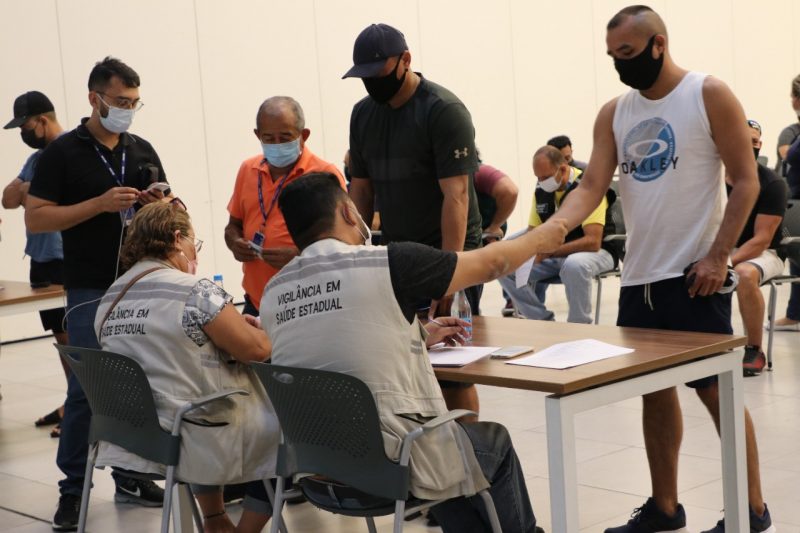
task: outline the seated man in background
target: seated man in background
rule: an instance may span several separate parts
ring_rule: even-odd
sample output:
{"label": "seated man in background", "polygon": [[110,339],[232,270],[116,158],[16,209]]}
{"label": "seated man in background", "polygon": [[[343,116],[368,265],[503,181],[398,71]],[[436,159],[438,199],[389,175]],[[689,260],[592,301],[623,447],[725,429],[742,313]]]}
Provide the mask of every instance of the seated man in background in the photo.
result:
{"label": "seated man in background", "polygon": [[[182,481],[200,485],[193,486],[204,518],[204,531],[234,532],[234,526],[225,511],[220,485],[247,482],[244,510],[235,532],[260,532],[272,513],[262,479],[274,477],[279,430],[276,416],[263,388],[248,366],[251,361],[263,361],[269,357],[271,345],[255,318],[238,314],[232,303],[232,297],[214,283],[195,274],[202,241],[197,239],[186,211],[161,202],[147,205],[138,212],[130,225],[121,254],[126,273],[113,283],[99,305],[94,325],[102,349],[131,357],[142,366],[151,386],[161,427],[171,430],[177,410],[187,401],[227,389],[244,389],[250,393],[246,396],[232,396],[222,401],[213,402],[188,414],[181,428],[181,458],[175,475]],[[122,467],[139,472],[165,474],[164,468],[111,444],[101,443],[96,464]]]}
{"label": "seated man in background", "polygon": [[[759,286],[784,272],[784,262],[777,252],[782,236],[781,224],[786,209],[788,192],[785,182],[771,170],[763,165],[756,163],[760,188],[759,196],[731,256],[732,265],[739,276],[739,283],[736,290],[740,311],[748,340],[743,359],[743,368],[744,376],[755,376],[761,373],[766,364],[766,357],[761,348],[763,333],[761,326],[764,319],[765,303]],[[757,159],[761,146],[761,126],[756,122],[748,119],[748,124],[755,156]],[[732,188],[730,176],[726,174],[726,185],[729,194]]]}
{"label": "seated man in background", "polygon": [[[275,364],[342,372],[362,379],[374,394],[381,421],[386,455],[397,461],[401,442],[399,437],[429,419],[448,412],[425,347],[458,336],[464,323],[449,317],[430,322],[423,328],[415,314],[415,304],[421,299],[437,299],[469,286],[487,282],[516,268],[533,253],[556,249],[567,232],[559,220],[553,220],[514,241],[503,241],[469,252],[444,251],[416,243],[391,243],[386,247],[369,247],[370,231],[353,203],[329,173],[309,174],[287,186],[279,200],[290,233],[302,252],[268,283],[262,301],[262,324],[273,343],[272,360]],[[465,423],[451,422],[417,440],[411,451],[410,489],[413,496],[423,499],[449,499],[430,510],[445,532],[483,531],[488,528],[483,519],[481,498],[469,498],[488,486],[504,532],[535,532],[535,519],[518,459],[505,427],[489,422]],[[297,294],[297,287],[309,287],[308,296],[286,300],[285,293]]]}
{"label": "seated man in background", "polygon": [[[592,323],[591,287],[594,276],[614,268],[616,251],[610,246],[603,243],[603,235],[614,233],[613,221],[608,211],[608,201],[604,198],[600,204],[581,225],[567,235],[566,242],[551,253],[537,253],[526,284],[518,288],[515,273],[499,279],[501,286],[510,295],[518,314],[528,319],[545,320],[554,320],[554,313],[546,308],[536,289],[538,282],[559,276],[564,286],[569,307],[568,322],[579,323]],[[538,180],[534,205],[531,210],[528,231],[537,227],[554,215],[567,196],[580,182],[581,171],[569,165],[561,151],[550,145],[538,149],[533,158],[533,171]]]}
{"label": "seated man in background", "polygon": [[565,135],[560,135],[552,138],[547,141],[547,145],[557,148],[563,155],[569,165],[582,171],[586,171],[587,164],[586,162],[575,160],[573,157],[573,150],[571,141],[569,137]]}

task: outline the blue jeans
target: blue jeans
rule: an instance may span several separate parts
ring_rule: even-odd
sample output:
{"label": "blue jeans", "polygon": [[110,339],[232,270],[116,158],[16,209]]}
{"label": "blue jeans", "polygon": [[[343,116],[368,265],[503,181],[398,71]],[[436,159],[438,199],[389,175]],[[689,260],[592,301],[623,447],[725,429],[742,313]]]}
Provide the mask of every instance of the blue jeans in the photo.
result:
{"label": "blue jeans", "polygon": [[[519,460],[514,450],[508,431],[502,425],[491,422],[461,424],[470,439],[478,462],[485,477],[490,483],[489,493],[492,497],[503,533],[535,533],[536,522]],[[468,497],[459,497],[448,500],[431,508],[431,512],[445,533],[475,533],[491,531],[483,502],[479,495]]]}
{"label": "blue jeans", "polygon": [[527,284],[520,288],[516,288],[516,279],[513,273],[498,280],[503,288],[511,297],[518,312],[526,318],[540,320],[554,320],[554,313],[545,307],[543,299],[544,291],[540,289],[541,281],[558,277],[564,285],[569,308],[567,322],[578,323],[592,323],[592,303],[591,298],[592,280],[597,274],[614,269],[614,260],[610,253],[602,249],[597,252],[577,252],[565,257],[555,257],[546,259],[532,267]]}
{"label": "blue jeans", "polygon": [[[80,495],[82,491],[88,451],[88,437],[91,418],[91,411],[85,394],[73,372],[68,379],[67,394],[56,461],[59,468],[66,477],[59,484],[61,494]],[[67,332],[71,346],[100,349],[94,330],[94,321],[99,302],[105,291],[97,289],[69,289],[67,293]]]}

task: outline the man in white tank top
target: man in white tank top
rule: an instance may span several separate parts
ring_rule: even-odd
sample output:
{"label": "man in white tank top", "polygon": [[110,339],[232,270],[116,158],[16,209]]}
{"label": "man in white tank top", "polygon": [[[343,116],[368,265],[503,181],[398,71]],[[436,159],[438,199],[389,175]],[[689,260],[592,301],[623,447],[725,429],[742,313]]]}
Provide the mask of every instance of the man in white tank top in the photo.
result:
{"label": "man in white tank top", "polygon": [[[593,152],[581,184],[558,211],[574,228],[601,202],[618,165],[620,178],[620,193],[628,236],[617,324],[621,326],[708,332],[731,333],[731,294],[718,294],[726,278],[729,256],[756,198],[759,189],[743,109],[731,90],[718,79],[679,68],[670,57],[666,27],[660,17],[647,6],[632,6],[619,11],[607,25],[606,44],[622,82],[634,89],[602,106],[595,123]],[[606,529],[606,533],[686,532],[686,517],[677,495],[677,467],[682,434],[682,415],[675,387],[643,396],[643,429],[652,482],[652,495],[625,526]],[[745,420],[751,532],[775,532],[761,494],[757,448],[752,421],[745,410]],[[715,378],[690,382],[719,427],[718,386]],[[731,176],[733,188],[726,205],[721,167],[723,163]],[[705,533],[725,532],[724,520]]]}

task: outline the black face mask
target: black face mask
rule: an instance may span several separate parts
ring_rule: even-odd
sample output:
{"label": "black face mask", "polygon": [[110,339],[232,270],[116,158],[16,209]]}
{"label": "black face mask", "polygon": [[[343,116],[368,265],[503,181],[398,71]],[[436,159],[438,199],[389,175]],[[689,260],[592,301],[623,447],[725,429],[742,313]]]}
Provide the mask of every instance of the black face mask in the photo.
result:
{"label": "black face mask", "polygon": [[34,149],[43,149],[46,145],[46,139],[43,137],[37,137],[35,132],[36,128],[35,127],[29,130],[21,129],[20,134],[22,140],[25,144]]}
{"label": "black face mask", "polygon": [[378,103],[384,104],[390,100],[400,89],[408,72],[404,72],[402,77],[398,79],[396,73],[402,58],[399,58],[397,63],[393,71],[386,75],[381,77],[363,78],[362,81],[370,97]]}
{"label": "black face mask", "polygon": [[652,53],[655,43],[655,34],[648,40],[648,44],[641,53],[633,57],[626,59],[614,58],[614,65],[622,82],[636,90],[646,90],[653,86],[657,79],[663,66],[664,54],[662,53],[658,59],[653,59]]}
{"label": "black face mask", "polygon": [[757,160],[759,156],[760,150],[760,148],[755,148],[755,147],[753,148],[755,159]]}

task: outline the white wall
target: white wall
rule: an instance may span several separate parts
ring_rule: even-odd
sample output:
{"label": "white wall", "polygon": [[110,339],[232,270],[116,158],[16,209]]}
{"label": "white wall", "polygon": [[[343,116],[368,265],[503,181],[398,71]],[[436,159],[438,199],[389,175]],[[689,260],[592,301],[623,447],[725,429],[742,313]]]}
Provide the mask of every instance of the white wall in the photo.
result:
{"label": "white wall", "polygon": [[[64,126],[72,129],[88,111],[86,80],[94,62],[111,53],[136,68],[142,79],[141,95],[146,105],[137,116],[132,130],[154,143],[173,188],[188,204],[199,236],[208,243],[201,256],[202,273],[224,273],[227,289],[239,296],[240,269],[223,244],[223,229],[227,219],[226,207],[240,161],[260,150],[252,131],[257,105],[268,96],[287,93],[302,103],[312,135],[308,145],[320,156],[339,165],[347,144],[349,115],[352,104],[365,93],[360,81],[339,79],[351,63],[352,43],[359,31],[371,22],[385,22],[402,29],[411,49],[413,67],[460,96],[472,113],[483,160],[505,171],[520,184],[521,196],[510,226],[524,226],[534,186],[529,157],[552,135],[566,133],[572,137],[577,158],[589,159],[593,118],[601,105],[624,90],[605,51],[605,22],[630,0],[538,2],[527,0],[435,0],[398,2],[385,0],[238,0],[230,3],[211,0],[141,0],[133,4],[116,0],[5,0],[0,3],[0,122],[9,121],[14,97],[30,89],[40,90],[49,95]],[[733,87],[749,116],[760,121],[765,131],[764,153],[774,163],[777,134],[794,119],[788,100],[790,81],[800,70],[800,37],[794,29],[800,19],[800,5],[794,0],[775,0],[757,3],[746,0],[658,0],[651,3],[669,25],[672,55],[681,66],[713,73]],[[22,211],[2,211],[0,278],[27,280]],[[5,184],[16,176],[28,152],[15,130],[0,132],[0,180]],[[39,333],[38,317],[30,316],[0,322],[6,339]]]}

